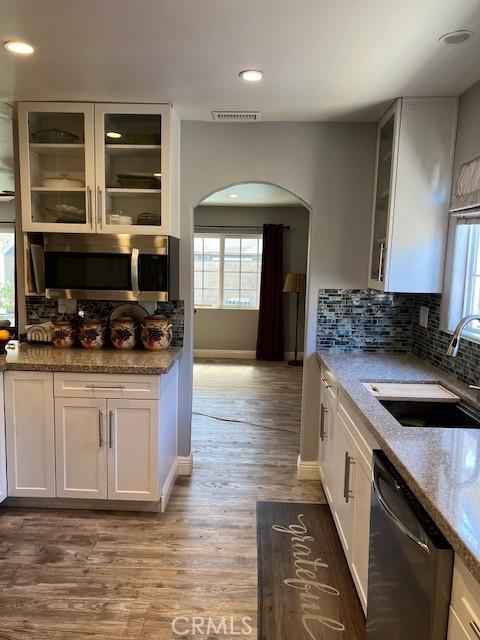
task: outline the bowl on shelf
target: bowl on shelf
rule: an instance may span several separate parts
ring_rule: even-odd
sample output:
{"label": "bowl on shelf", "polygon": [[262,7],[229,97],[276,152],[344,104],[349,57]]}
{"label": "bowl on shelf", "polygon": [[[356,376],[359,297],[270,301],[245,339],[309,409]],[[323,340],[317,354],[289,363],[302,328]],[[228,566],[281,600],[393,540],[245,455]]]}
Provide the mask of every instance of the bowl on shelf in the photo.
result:
{"label": "bowl on shelf", "polygon": [[73,179],[63,175],[56,178],[44,178],[41,182],[41,186],[45,188],[54,189],[72,189],[83,188],[85,184],[84,180],[78,179]]}
{"label": "bowl on shelf", "polygon": [[113,214],[109,214],[108,219],[109,224],[116,225],[132,225],[133,223],[133,218],[130,216],[121,214],[111,213]]}

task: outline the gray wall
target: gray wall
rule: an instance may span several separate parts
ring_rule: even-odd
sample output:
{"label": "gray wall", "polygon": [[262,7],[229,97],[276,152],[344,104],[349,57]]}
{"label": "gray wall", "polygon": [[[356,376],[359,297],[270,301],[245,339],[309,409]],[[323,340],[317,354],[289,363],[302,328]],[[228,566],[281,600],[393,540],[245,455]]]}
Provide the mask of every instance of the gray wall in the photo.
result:
{"label": "gray wall", "polygon": [[[308,243],[308,211],[303,207],[252,207],[230,206],[199,206],[195,211],[195,225],[246,225],[261,226],[265,224],[280,224],[289,225],[291,229],[284,231],[284,276],[289,272],[306,272]],[[228,309],[197,309],[195,316],[195,349],[240,350],[255,351],[257,335],[258,311],[254,310]],[[296,298],[294,294],[284,294],[285,349],[288,353],[294,350],[295,334]],[[302,296],[299,323],[299,351],[303,351],[304,296]]]}
{"label": "gray wall", "polygon": [[244,182],[266,182],[281,186],[292,192],[311,208],[309,235],[309,265],[307,277],[306,324],[304,347],[301,452],[303,460],[315,460],[317,454],[319,369],[316,356],[316,327],[317,297],[319,288],[364,288],[367,283],[367,275],[376,129],[375,124],[329,123],[280,123],[228,124],[183,121],[182,125],[181,178],[181,259],[180,277],[181,298],[185,300],[185,347],[180,367],[179,438],[179,456],[189,455],[192,399],[193,327],[193,216],[195,207],[208,195],[227,186]]}

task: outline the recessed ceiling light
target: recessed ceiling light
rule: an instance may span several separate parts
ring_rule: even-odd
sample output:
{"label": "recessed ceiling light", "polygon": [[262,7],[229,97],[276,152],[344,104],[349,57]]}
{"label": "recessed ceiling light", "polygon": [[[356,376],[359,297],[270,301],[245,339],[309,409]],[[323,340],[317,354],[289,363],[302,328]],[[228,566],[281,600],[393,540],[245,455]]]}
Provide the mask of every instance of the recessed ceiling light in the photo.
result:
{"label": "recessed ceiling light", "polygon": [[34,51],[34,47],[26,42],[20,41],[6,41],[3,45],[5,49],[6,49],[10,52],[17,54],[26,55],[32,54]]}
{"label": "recessed ceiling light", "polygon": [[457,31],[450,32],[440,37],[439,40],[444,43],[450,45],[458,44],[462,43],[471,38],[475,34],[469,30],[455,30]]}
{"label": "recessed ceiling light", "polygon": [[237,194],[230,194],[229,197],[235,199],[239,197]]}
{"label": "recessed ceiling light", "polygon": [[249,82],[257,82],[262,80],[263,78],[263,71],[259,70],[244,70],[239,73],[240,77],[245,80]]}
{"label": "recessed ceiling light", "polygon": [[118,139],[122,137],[122,134],[118,132],[112,131],[108,131],[106,134],[107,137],[113,139]]}

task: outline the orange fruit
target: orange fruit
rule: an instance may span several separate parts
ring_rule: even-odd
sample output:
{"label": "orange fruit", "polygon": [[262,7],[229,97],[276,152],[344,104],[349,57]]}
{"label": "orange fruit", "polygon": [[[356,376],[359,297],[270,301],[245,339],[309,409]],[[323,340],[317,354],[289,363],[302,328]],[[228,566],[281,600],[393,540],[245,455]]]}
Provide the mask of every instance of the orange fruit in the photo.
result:
{"label": "orange fruit", "polygon": [[8,330],[3,329],[1,330],[0,331],[0,340],[7,340],[10,338],[10,334]]}

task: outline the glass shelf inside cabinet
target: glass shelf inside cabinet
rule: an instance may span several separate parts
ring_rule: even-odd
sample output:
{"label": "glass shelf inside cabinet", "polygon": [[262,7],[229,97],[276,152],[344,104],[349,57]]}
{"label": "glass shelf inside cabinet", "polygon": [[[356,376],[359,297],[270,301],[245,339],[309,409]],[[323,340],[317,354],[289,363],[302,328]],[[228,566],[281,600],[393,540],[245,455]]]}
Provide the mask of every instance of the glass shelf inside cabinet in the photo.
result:
{"label": "glass shelf inside cabinet", "polygon": [[161,217],[161,184],[162,176],[161,153],[161,116],[157,114],[105,114],[105,174],[106,196],[106,223],[110,225],[123,225],[160,226],[162,222]]}
{"label": "glass shelf inside cabinet", "polygon": [[30,179],[32,222],[43,223],[84,224],[86,220],[85,148],[84,140],[85,132],[84,113],[30,112],[28,116]]}

